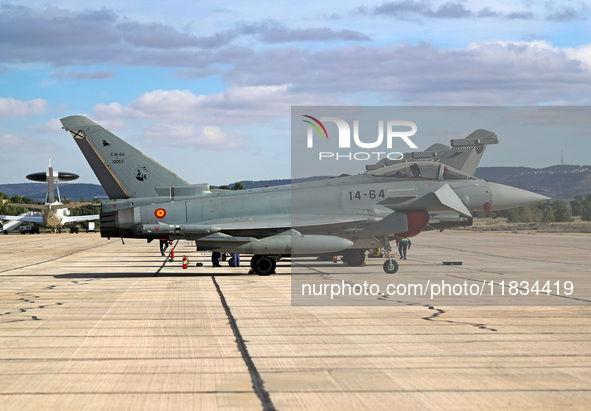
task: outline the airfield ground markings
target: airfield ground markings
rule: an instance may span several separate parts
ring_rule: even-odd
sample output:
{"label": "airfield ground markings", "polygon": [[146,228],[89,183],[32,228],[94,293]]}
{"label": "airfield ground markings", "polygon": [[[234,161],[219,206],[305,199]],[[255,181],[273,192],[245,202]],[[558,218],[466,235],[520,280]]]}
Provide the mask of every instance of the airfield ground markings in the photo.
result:
{"label": "airfield ground markings", "polygon": [[[291,307],[289,262],[279,264],[278,274],[267,277],[248,275],[248,258],[243,259],[244,269],[193,267],[186,270],[168,263],[157,277],[152,275],[163,263],[156,244],[112,240],[103,246],[27,267],[0,274],[4,290],[2,309],[23,308],[27,310],[0,317],[0,379],[3,383],[0,406],[27,403],[31,405],[99,407],[115,402],[133,408],[158,405],[181,406],[186,405],[261,408],[218,295],[210,277],[213,273],[273,404],[279,409],[310,408],[389,408],[393,402],[398,406],[455,407],[479,403],[492,408],[500,406],[582,406],[590,400],[590,318],[587,307],[335,307]],[[411,276],[465,275],[471,269],[484,271],[491,261],[501,261],[495,249],[512,238],[515,255],[500,254],[514,259],[513,264],[497,264],[496,272],[517,272],[523,237],[491,235],[481,247],[478,235],[425,233],[416,239],[398,275]],[[564,275],[582,275],[586,261],[575,256],[562,269]],[[438,266],[439,256],[449,258],[455,251],[465,263],[459,267]],[[344,269],[338,265],[309,264],[310,269],[320,269],[331,275]],[[380,269],[381,264],[368,260],[368,271]],[[526,240],[529,253],[541,244]],[[585,247],[585,237],[578,239],[576,247]]]}
{"label": "airfield ground markings", "polygon": [[[0,317],[1,338],[0,349],[0,406],[22,404],[25,397],[32,408],[39,405],[104,409],[116,398],[117,405],[128,408],[177,407],[190,403],[202,408],[223,407],[241,407],[260,409],[260,403],[253,391],[249,374],[238,350],[217,293],[209,276],[193,276],[178,266],[178,271],[159,277],[152,276],[162,263],[157,244],[126,240],[126,244],[101,239],[101,247],[90,247],[82,254],[68,255],[59,248],[53,250],[58,256],[38,260],[35,266],[21,264],[21,268],[0,276],[4,292],[2,309],[11,314]],[[59,244],[67,238],[58,237]]]}

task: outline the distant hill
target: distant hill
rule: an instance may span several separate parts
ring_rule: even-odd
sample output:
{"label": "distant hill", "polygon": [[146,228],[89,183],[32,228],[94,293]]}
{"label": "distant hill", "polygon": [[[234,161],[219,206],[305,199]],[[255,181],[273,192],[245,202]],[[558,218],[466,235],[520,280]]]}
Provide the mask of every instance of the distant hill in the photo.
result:
{"label": "distant hill", "polygon": [[477,169],[475,175],[480,178],[493,182],[501,183],[535,192],[555,199],[569,200],[573,199],[576,194],[591,194],[591,166],[565,165],[557,165],[541,169],[518,167],[481,167]]}
{"label": "distant hill", "polygon": [[[59,187],[60,194],[62,199],[66,198],[71,201],[78,201],[82,198],[88,201],[98,198],[106,201],[108,197],[103,188],[97,184],[86,184],[82,183],[66,184],[61,183]],[[47,184],[41,183],[21,183],[19,184],[0,184],[0,192],[4,192],[10,196],[19,195],[23,197],[27,197],[39,201],[45,201],[47,188]]]}
{"label": "distant hill", "polygon": [[[490,181],[509,185],[542,194],[555,199],[571,200],[577,194],[591,194],[591,166],[565,165],[557,165],[541,169],[522,167],[481,167],[477,169],[475,175],[480,178]],[[99,198],[104,200],[109,199],[100,185],[94,184],[60,184],[59,188],[62,198],[66,197],[72,201],[78,201],[82,198],[89,200]],[[46,185],[39,183],[23,183],[21,184],[0,184],[0,191],[12,196],[17,194],[24,197],[28,197],[40,201],[45,201]],[[278,179],[280,180],[241,181],[244,187],[248,189],[292,183],[290,179]],[[299,182],[329,177],[315,177],[307,179],[297,180]],[[230,182],[227,186],[232,186],[235,182]]]}

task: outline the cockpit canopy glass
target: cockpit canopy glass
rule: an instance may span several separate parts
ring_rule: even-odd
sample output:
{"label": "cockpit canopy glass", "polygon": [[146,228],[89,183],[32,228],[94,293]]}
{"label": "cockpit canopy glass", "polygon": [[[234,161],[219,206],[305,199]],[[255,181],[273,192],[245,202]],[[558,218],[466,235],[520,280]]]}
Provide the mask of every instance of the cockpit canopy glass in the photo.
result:
{"label": "cockpit canopy glass", "polygon": [[407,162],[383,167],[379,169],[368,171],[367,173],[376,177],[385,177],[407,179],[436,180],[471,180],[476,178],[444,164],[432,162]]}

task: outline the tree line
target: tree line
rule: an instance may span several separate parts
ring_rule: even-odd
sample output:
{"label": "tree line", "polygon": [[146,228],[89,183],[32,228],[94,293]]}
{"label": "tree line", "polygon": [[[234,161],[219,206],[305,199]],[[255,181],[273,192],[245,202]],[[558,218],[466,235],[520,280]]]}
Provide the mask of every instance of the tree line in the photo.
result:
{"label": "tree line", "polygon": [[[36,204],[45,204],[41,201],[36,201],[30,198],[17,195],[11,197],[7,194],[3,192],[0,192],[0,200],[9,200],[0,204],[0,214],[5,215],[19,215],[30,210],[25,207],[8,206],[6,203]],[[91,205],[87,205],[70,209],[70,215],[74,216],[99,214],[99,210],[98,207]],[[103,204],[102,200],[95,198],[92,202],[95,204]],[[62,199],[62,203],[66,204],[70,203],[67,197]],[[80,198],[80,202],[85,202],[84,198]]]}
{"label": "tree line", "polygon": [[576,195],[574,199],[570,201],[570,205],[566,201],[558,200],[548,201],[534,205],[530,205],[497,212],[495,214],[499,217],[505,217],[509,223],[530,222],[542,222],[546,223],[559,222],[569,222],[574,221],[574,217],[580,217],[584,221],[591,221],[591,193],[585,196],[581,195]]}

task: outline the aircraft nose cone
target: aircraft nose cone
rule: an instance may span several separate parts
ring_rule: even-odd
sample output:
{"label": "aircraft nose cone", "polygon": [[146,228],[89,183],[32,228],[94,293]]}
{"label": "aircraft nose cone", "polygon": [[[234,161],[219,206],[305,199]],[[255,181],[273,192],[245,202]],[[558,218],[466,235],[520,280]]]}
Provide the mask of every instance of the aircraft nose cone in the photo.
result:
{"label": "aircraft nose cone", "polygon": [[496,183],[488,183],[492,199],[491,210],[492,211],[502,210],[550,200],[551,198],[541,195],[525,190],[509,186]]}

